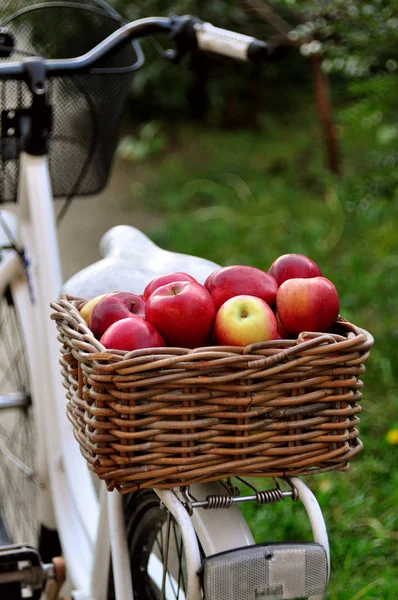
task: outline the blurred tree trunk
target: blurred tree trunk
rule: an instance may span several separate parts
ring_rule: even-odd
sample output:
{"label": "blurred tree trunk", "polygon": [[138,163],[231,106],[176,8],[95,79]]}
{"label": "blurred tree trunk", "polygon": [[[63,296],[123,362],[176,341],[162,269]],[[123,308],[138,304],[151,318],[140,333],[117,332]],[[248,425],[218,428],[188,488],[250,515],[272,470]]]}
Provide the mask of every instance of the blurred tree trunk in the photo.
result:
{"label": "blurred tree trunk", "polygon": [[[315,106],[322,126],[325,143],[327,158],[327,166],[334,174],[340,174],[340,164],[338,146],[335,127],[333,120],[332,102],[331,99],[329,78],[322,70],[322,56],[315,54],[309,58],[312,68]],[[292,40],[289,34],[292,28],[290,24],[282,17],[278,13],[276,10],[263,0],[243,0],[243,3],[251,10],[272,27],[278,37],[286,43],[299,48],[304,40],[297,42]],[[292,11],[291,12],[294,19],[300,21],[300,15],[298,10]],[[313,38],[310,36],[305,41],[307,44]]]}
{"label": "blurred tree trunk", "polygon": [[260,119],[263,108],[264,97],[261,77],[261,65],[254,65],[249,77],[248,86],[248,92],[250,99],[250,110],[245,112],[248,125],[251,129],[257,130],[260,124]]}
{"label": "blurred tree trunk", "polygon": [[310,58],[312,66],[313,72],[314,92],[315,104],[322,127],[326,147],[327,159],[327,166],[332,172],[338,175],[340,174],[340,167],[339,152],[335,126],[333,118],[329,78],[322,70],[322,57],[318,55],[314,55]]}
{"label": "blurred tree trunk", "polygon": [[198,52],[192,54],[189,67],[192,73],[192,84],[189,89],[187,95],[191,110],[192,117],[196,120],[200,121],[204,118],[209,107],[207,88],[207,83],[209,75],[210,66],[208,57]]}
{"label": "blurred tree trunk", "polygon": [[235,129],[245,127],[252,129],[256,131],[258,129],[264,101],[263,95],[262,82],[259,74],[261,69],[255,64],[247,76],[245,90],[237,90],[233,83],[223,88],[224,108],[222,122],[222,126],[227,129]]}
{"label": "blurred tree trunk", "polygon": [[[247,86],[244,93],[237,90],[234,84],[226,85],[222,92],[224,107],[222,119],[222,126],[228,129],[233,129],[246,126],[254,129],[258,127],[263,106],[263,91],[261,85],[261,65],[252,65],[247,80]],[[199,53],[192,53],[189,65],[192,76],[191,84],[187,91],[187,99],[189,103],[192,118],[197,121],[203,121],[209,111],[210,105],[208,85],[210,77],[217,78],[218,69],[225,73],[226,65],[210,57]],[[229,68],[235,68],[231,64]]]}

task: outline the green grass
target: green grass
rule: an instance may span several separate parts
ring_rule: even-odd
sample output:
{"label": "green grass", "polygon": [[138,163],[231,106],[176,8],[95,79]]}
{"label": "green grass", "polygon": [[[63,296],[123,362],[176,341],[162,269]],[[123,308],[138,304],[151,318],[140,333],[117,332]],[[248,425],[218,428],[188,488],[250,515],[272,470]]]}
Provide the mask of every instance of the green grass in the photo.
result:
{"label": "green grass", "polygon": [[[398,324],[396,308],[398,293],[398,247],[396,229],[398,218],[398,194],[381,187],[370,193],[365,185],[369,178],[365,139],[351,136],[347,130],[341,142],[345,153],[346,180],[335,181],[323,170],[323,150],[317,125],[309,114],[282,119],[266,118],[260,132],[223,132],[185,125],[174,133],[174,147],[160,157],[132,166],[134,182],[131,187],[131,200],[164,215],[164,227],[150,233],[155,242],[168,249],[202,256],[224,265],[242,263],[266,269],[279,254],[297,251],[310,256],[321,266],[324,275],[334,282],[339,292],[342,315],[374,334],[375,342],[363,379],[365,385],[360,430],[365,450],[354,459],[348,472],[319,475],[306,480],[315,492],[324,513],[330,537],[332,560],[331,582],[327,598],[331,600],[396,600],[398,596],[398,551],[398,446],[387,443],[387,431],[398,426],[397,401],[398,379]],[[258,541],[310,539],[310,531],[299,505],[287,501],[281,505],[261,509],[252,506],[245,508]]]}

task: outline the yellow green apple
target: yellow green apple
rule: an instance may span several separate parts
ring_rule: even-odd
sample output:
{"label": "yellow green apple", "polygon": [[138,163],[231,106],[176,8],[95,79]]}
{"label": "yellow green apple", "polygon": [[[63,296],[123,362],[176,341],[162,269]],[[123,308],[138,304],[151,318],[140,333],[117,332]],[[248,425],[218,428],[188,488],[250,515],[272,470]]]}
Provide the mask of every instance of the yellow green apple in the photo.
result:
{"label": "yellow green apple", "polygon": [[215,339],[219,345],[232,346],[245,346],[254,343],[278,339],[280,339],[277,323],[275,315],[269,305],[263,300],[255,296],[247,295],[239,295],[228,299],[219,309],[217,313],[214,328]]}

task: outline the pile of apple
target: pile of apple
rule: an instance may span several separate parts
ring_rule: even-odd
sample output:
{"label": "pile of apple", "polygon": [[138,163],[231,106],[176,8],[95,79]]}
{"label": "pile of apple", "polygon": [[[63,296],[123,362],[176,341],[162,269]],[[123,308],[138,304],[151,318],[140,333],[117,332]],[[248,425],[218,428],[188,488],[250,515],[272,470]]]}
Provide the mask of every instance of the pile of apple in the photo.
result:
{"label": "pile of apple", "polygon": [[319,266],[309,258],[300,254],[285,254],[276,259],[267,272],[251,266],[239,265],[218,268],[209,275],[203,285],[197,282],[191,275],[181,272],[169,273],[156,277],[149,282],[141,296],[121,291],[104,294],[88,301],[80,308],[80,312],[96,338],[108,349],[128,350],[169,346],[173,347],[194,348],[210,345],[241,346],[264,341],[293,338],[303,331],[327,332],[333,325],[339,313],[339,302],[337,290],[331,281],[322,276]]}

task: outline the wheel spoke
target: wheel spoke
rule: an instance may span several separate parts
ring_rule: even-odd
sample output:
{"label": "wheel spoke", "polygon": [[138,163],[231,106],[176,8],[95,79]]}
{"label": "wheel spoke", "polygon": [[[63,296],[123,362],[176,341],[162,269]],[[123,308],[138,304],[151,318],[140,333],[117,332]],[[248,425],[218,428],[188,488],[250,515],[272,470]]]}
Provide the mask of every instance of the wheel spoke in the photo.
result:
{"label": "wheel spoke", "polygon": [[[31,480],[28,474],[12,460],[8,456],[3,454],[1,463],[4,476],[2,496],[3,500],[3,507],[6,513],[6,522],[12,531],[20,531],[22,537],[20,541],[30,541],[36,524],[31,514],[34,509],[35,503],[35,486],[31,486]],[[15,432],[18,424],[16,424],[13,430],[14,434],[14,439],[21,442],[24,435],[26,425],[26,421],[21,423],[21,432],[19,437],[15,438]],[[19,447],[12,448],[17,455]],[[26,463],[21,460],[22,464],[27,468]],[[8,523],[12,521],[12,528]],[[25,457],[20,453],[21,459]],[[30,462],[32,457],[26,461]]]}
{"label": "wheel spoke", "polygon": [[37,507],[37,496],[39,483],[35,469],[35,434],[33,420],[33,411],[30,405],[29,383],[23,339],[15,310],[12,304],[4,296],[0,298],[0,397],[21,397],[21,402],[4,406],[0,413],[1,422],[0,429],[0,516],[12,543],[36,543],[38,530]]}
{"label": "wheel spoke", "polygon": [[159,550],[160,558],[160,559],[163,564],[163,549],[161,541],[160,542],[158,536],[156,536],[155,541],[156,544]]}
{"label": "wheel spoke", "polygon": [[[185,585],[183,574],[182,563],[183,541],[182,535],[181,534],[180,538],[178,550],[178,564],[179,568],[178,575],[178,586],[177,597],[179,597],[179,593],[181,584],[181,579],[182,581],[184,594],[186,590]],[[175,531],[176,546],[178,546],[176,530]]]}
{"label": "wheel spoke", "polygon": [[[183,543],[182,536],[177,533],[178,528],[173,519],[172,525],[173,529],[173,536],[170,535],[168,521],[167,523],[166,540],[165,545],[167,549],[167,558],[162,562],[167,565],[163,569],[164,579],[167,575],[168,585],[164,584],[162,587],[162,593],[166,593],[167,590],[173,594],[175,600],[179,600],[181,588],[181,579],[183,584],[182,587],[184,594],[184,599],[186,590],[183,572]],[[172,563],[173,567],[172,569],[168,568],[170,552],[171,553],[173,562],[177,557],[177,564]],[[177,581],[175,577],[177,573]]]}
{"label": "wheel spoke", "polygon": [[161,600],[165,600],[165,588],[168,563],[169,545],[170,537],[171,519],[171,515],[169,512],[167,516],[166,527],[166,536],[164,549],[163,564],[162,584],[161,593]]}
{"label": "wheel spoke", "polygon": [[0,383],[1,389],[6,381],[10,379],[13,381],[12,375],[16,370],[16,380],[22,381],[19,367],[21,359],[23,353],[21,345],[21,339],[18,330],[15,315],[9,310],[11,317],[7,323],[4,307],[3,309],[3,319],[1,325],[2,344],[5,350],[3,362],[6,366],[6,368],[3,372],[3,378]]}
{"label": "wheel spoke", "polygon": [[167,573],[170,587],[174,596],[176,600],[178,600],[178,596],[176,593],[174,583],[175,585],[175,581],[172,575],[168,570]]}
{"label": "wheel spoke", "polygon": [[[127,536],[132,572],[134,595],[134,600],[186,600],[188,592],[187,563],[184,542],[179,524],[165,507],[161,507],[158,498],[152,490],[141,490],[132,494],[126,498],[125,509],[125,518],[127,525]],[[202,592],[200,598],[204,598]]]}

